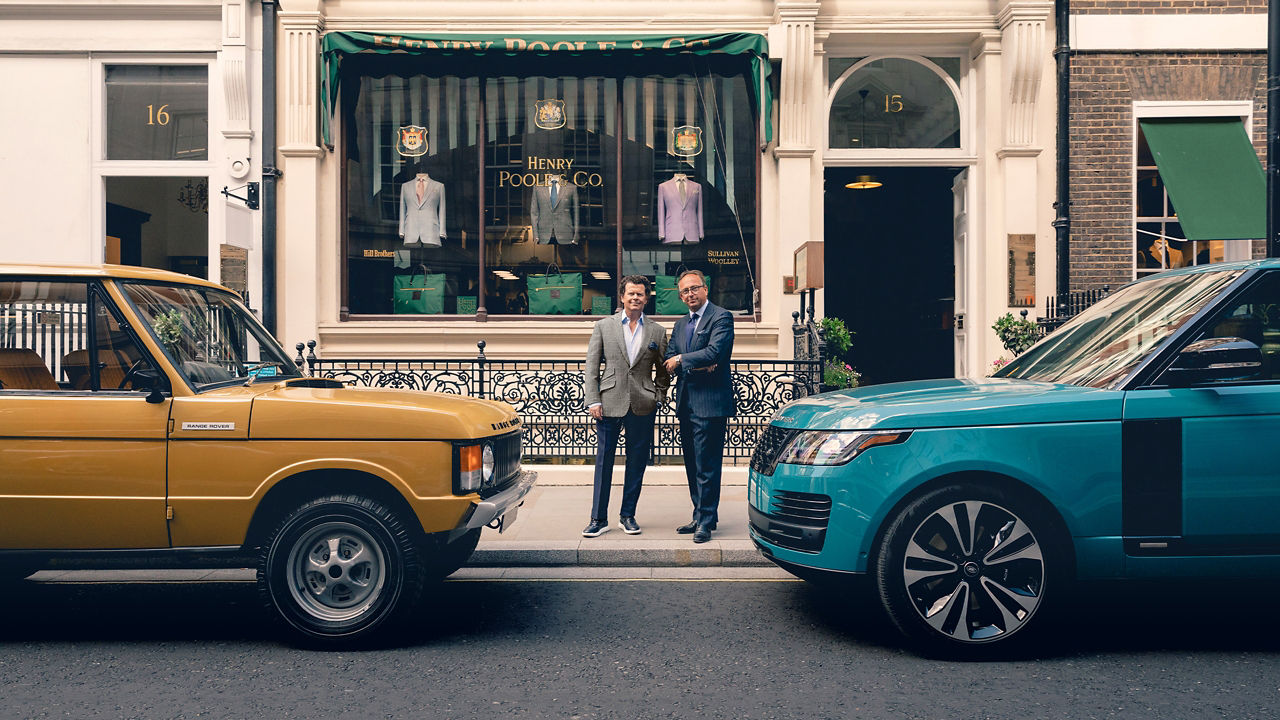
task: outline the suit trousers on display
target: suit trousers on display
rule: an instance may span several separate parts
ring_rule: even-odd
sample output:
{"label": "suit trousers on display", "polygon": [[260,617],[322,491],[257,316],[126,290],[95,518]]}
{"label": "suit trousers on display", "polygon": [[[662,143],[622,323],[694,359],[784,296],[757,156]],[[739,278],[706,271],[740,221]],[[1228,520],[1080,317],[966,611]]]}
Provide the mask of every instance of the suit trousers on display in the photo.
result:
{"label": "suit trousers on display", "polygon": [[680,438],[693,509],[693,521],[698,524],[712,524],[718,522],[718,505],[720,500],[723,452],[727,423],[727,417],[704,417],[692,415],[686,411],[678,416]]}
{"label": "suit trousers on display", "polygon": [[637,415],[629,411],[624,417],[605,417],[597,422],[598,445],[594,481],[592,519],[607,522],[615,453],[620,432],[625,432],[627,443],[622,503],[619,517],[634,517],[642,485],[643,474],[648,463],[653,437],[655,414]]}

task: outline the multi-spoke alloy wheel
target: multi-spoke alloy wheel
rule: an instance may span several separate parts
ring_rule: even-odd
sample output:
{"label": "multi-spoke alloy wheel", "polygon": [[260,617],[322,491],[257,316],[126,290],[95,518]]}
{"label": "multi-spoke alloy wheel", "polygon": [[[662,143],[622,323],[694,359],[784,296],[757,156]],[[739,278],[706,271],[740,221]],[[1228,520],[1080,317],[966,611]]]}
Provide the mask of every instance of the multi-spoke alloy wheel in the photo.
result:
{"label": "multi-spoke alloy wheel", "polygon": [[1051,576],[1062,569],[1054,548],[1048,545],[1057,541],[1046,522],[1037,517],[1029,505],[996,490],[970,486],[955,486],[928,493],[906,507],[890,524],[876,562],[876,578],[882,601],[893,622],[906,634],[943,651],[1002,643],[1031,623],[1046,600],[1046,589],[1061,590]]}
{"label": "multi-spoke alloy wheel", "polygon": [[331,645],[362,641],[401,615],[419,599],[426,575],[414,536],[393,511],[376,501],[355,496],[331,496],[310,501],[290,513],[270,536],[259,565],[258,585],[266,603],[280,615],[303,640]]}

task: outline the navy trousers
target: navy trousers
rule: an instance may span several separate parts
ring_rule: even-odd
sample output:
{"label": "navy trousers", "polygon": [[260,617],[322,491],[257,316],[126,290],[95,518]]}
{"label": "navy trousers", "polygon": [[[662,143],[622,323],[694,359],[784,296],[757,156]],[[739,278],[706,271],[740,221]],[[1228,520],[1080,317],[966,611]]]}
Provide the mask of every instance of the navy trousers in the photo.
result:
{"label": "navy trousers", "polygon": [[637,415],[629,411],[624,417],[605,417],[597,422],[598,447],[595,468],[592,519],[607,523],[613,470],[617,443],[620,433],[625,431],[627,445],[622,503],[620,517],[634,517],[642,485],[642,478],[649,459],[653,438],[655,414]]}
{"label": "navy trousers", "polygon": [[686,413],[678,415],[680,436],[686,472],[693,508],[693,521],[698,524],[718,523],[718,507],[721,491],[723,452],[727,422],[726,417],[701,417]]}

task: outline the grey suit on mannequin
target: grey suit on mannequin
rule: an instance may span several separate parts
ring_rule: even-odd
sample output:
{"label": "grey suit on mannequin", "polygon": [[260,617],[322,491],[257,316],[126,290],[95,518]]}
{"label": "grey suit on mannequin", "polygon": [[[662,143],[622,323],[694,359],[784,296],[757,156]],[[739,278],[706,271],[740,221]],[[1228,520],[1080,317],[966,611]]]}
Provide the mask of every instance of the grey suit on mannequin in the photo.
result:
{"label": "grey suit on mannequin", "polygon": [[657,215],[659,238],[663,244],[696,243],[703,239],[703,221],[701,188],[699,184],[690,179],[684,179],[685,190],[683,199],[680,192],[680,182],[677,177],[662,183],[658,186]]}
{"label": "grey suit on mannequin", "polygon": [[441,246],[445,234],[445,193],[443,184],[429,178],[425,179],[423,199],[419,200],[417,194],[417,181],[416,177],[401,186],[400,203],[399,232],[406,246],[419,244],[437,247]]}
{"label": "grey suit on mannequin", "polygon": [[572,182],[559,181],[555,200],[553,203],[551,185],[534,187],[530,214],[535,242],[539,244],[550,244],[553,235],[559,245],[576,244],[578,239],[579,215],[577,188]]}

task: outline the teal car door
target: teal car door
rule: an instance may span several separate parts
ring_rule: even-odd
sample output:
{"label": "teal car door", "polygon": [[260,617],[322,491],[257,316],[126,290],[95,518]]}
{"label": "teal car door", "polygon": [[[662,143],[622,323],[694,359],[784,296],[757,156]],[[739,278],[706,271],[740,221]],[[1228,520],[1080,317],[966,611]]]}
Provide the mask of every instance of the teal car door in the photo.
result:
{"label": "teal car door", "polygon": [[1124,415],[1125,468],[1124,529],[1130,554],[1193,555],[1280,554],[1280,272],[1271,271],[1245,286],[1181,345],[1205,338],[1239,337],[1259,345],[1264,355],[1260,374],[1247,380],[1200,383],[1191,387],[1142,388],[1127,392]]}

